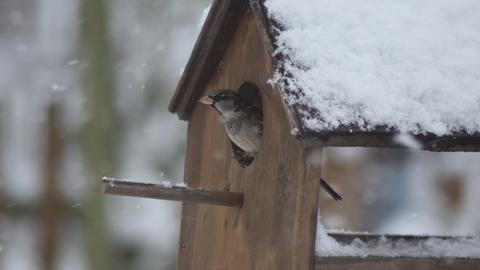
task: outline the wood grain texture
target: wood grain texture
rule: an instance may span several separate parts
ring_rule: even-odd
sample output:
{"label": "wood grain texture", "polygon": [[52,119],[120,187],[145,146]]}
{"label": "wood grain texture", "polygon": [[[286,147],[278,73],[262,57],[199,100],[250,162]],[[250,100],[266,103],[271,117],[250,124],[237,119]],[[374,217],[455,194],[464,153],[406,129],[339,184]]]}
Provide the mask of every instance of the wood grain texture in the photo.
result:
{"label": "wood grain texture", "polygon": [[[366,147],[389,148],[407,148],[403,145],[399,144],[394,140],[398,133],[385,127],[378,127],[370,131],[362,131],[357,127],[343,127],[336,130],[323,132],[307,131],[298,134],[298,138],[305,145],[321,145],[325,147],[329,146],[338,147]],[[437,136],[433,134],[413,135],[422,146],[422,150],[451,152],[455,151],[474,152],[480,151],[480,133],[468,134],[461,132],[454,132],[450,136]]]}
{"label": "wood grain texture", "polygon": [[396,258],[374,257],[358,258],[360,257],[329,257],[325,258],[321,257],[317,257],[315,270],[342,270],[346,269],[365,270],[402,270],[406,269],[411,270],[476,270],[480,269],[480,260],[476,259],[447,259],[425,258]]}
{"label": "wood grain texture", "polygon": [[[290,134],[292,127],[301,126],[298,109],[287,107],[283,100],[283,92],[266,83],[272,76],[277,62],[282,59],[273,57],[272,22],[267,19],[260,1],[252,0],[250,8],[244,5],[247,1],[217,1],[213,4],[211,12],[170,106],[170,110],[178,113],[181,119],[189,119],[185,181],[190,186],[244,193],[243,208],[223,208],[187,203],[183,204],[181,232],[177,264],[178,270],[205,269],[224,269],[235,270],[256,269],[261,270],[312,269],[348,269],[352,266],[362,267],[363,260],[358,258],[328,259],[315,257],[314,251],[321,156],[323,146],[352,146],[399,147],[391,142],[395,133],[382,128],[371,132],[353,132],[349,129],[319,133],[300,128],[296,138]],[[264,115],[264,139],[263,146],[251,166],[241,169],[232,157],[232,151],[222,124],[213,110],[209,107],[196,104],[197,97],[217,89],[229,89],[236,90],[246,82],[255,83],[261,90]],[[477,143],[475,136],[441,138],[424,136],[425,149],[437,151],[462,151],[475,148]],[[406,267],[417,269],[427,269],[436,263],[447,264],[450,260],[421,259],[414,262],[407,258],[386,259],[368,258],[370,269],[384,269],[389,266],[399,269]],[[459,267],[468,261],[457,260]],[[228,34],[217,29],[229,29]],[[220,44],[214,41],[221,37]],[[416,262],[419,268],[414,268]]]}
{"label": "wood grain texture", "polygon": [[184,120],[188,118],[192,107],[207,82],[236,31],[237,26],[242,15],[246,10],[248,6],[248,0],[215,0],[212,5],[208,16],[203,26],[188,62],[182,75],[174,95],[170,103],[169,108],[170,112],[176,112],[180,118]]}
{"label": "wood grain texture", "polygon": [[[267,54],[268,59],[273,67],[273,70],[283,72],[283,65],[282,67],[283,60],[286,56],[281,52],[274,52],[277,48],[276,43],[276,34],[281,26],[275,23],[275,22],[268,18],[266,8],[263,4],[264,0],[250,0],[250,6],[258,27],[258,30],[263,42],[264,48]],[[276,89],[282,98],[282,104],[291,130],[302,130],[302,124],[299,117],[297,108],[286,103],[287,94],[284,90]]]}
{"label": "wood grain texture", "polygon": [[263,145],[251,166],[242,169],[232,157],[231,148],[222,124],[213,110],[207,106],[195,105],[189,119],[185,181],[190,186],[197,186],[214,190],[224,189],[244,193],[244,203],[242,209],[222,208],[185,203],[183,207],[178,262],[178,270],[217,269],[242,270],[248,269],[269,270],[280,270],[293,269],[312,270],[314,265],[314,245],[319,187],[320,164],[321,150],[303,148],[290,133],[290,128],[282,103],[282,99],[277,89],[273,89],[267,82],[273,71],[255,20],[251,12],[247,11],[241,21],[234,38],[227,48],[221,61],[223,65],[218,65],[202,94],[221,88],[237,90],[244,82],[251,82],[259,87],[263,101],[264,121],[264,132]]}
{"label": "wood grain texture", "polygon": [[[480,259],[458,258],[434,258],[433,256],[429,258],[399,257],[383,257],[379,256],[357,257],[345,257],[317,257],[315,261],[315,270],[322,270],[350,269],[354,268],[359,270],[393,269],[409,269],[413,270],[418,269],[443,269],[470,269],[480,269]],[[378,243],[382,237],[390,242],[394,242],[408,243],[413,246],[423,246],[422,242],[432,237],[445,240],[464,239],[473,237],[452,236],[454,237],[444,236],[428,236],[406,235],[383,235],[364,233],[330,233],[329,235],[339,242],[348,245],[352,243],[355,239],[359,239],[364,242],[369,243]]]}
{"label": "wood grain texture", "polygon": [[104,193],[114,195],[159,199],[176,201],[191,202],[216,205],[235,207],[241,207],[243,203],[243,194],[239,192],[218,191],[214,191],[197,188],[187,187],[180,187],[174,186],[168,187],[154,184],[105,179],[102,180]]}
{"label": "wood grain texture", "polygon": [[[236,29],[240,23],[240,19],[246,10],[250,10],[254,13],[253,20],[257,23],[259,35],[263,43],[263,49],[267,56],[266,61],[286,78],[293,76],[283,69],[282,62],[290,56],[279,53],[274,53],[276,48],[275,42],[279,30],[283,27],[268,17],[262,0],[215,0],[201,32],[169,106],[169,110],[178,114],[180,118],[184,120],[188,119],[195,103],[215,69],[232,38],[237,34]],[[298,105],[288,105],[282,100],[284,109],[291,128],[296,130],[296,136],[304,146],[316,145],[321,146],[403,148],[392,140],[398,132],[380,125],[371,131],[362,131],[358,126],[340,127],[334,130],[316,131],[305,128],[300,111],[309,111],[313,109]],[[434,151],[480,151],[480,134],[468,134],[464,132],[458,132],[449,136],[439,137],[432,134],[415,136],[424,146],[423,150]],[[290,94],[286,89],[277,89],[278,93],[284,97]]]}
{"label": "wood grain texture", "polygon": [[352,243],[355,239],[359,239],[364,242],[374,241],[378,241],[385,236],[385,239],[393,241],[400,241],[411,243],[417,243],[433,238],[445,240],[466,239],[473,239],[480,238],[473,236],[447,236],[425,235],[407,235],[385,234],[361,233],[329,233],[329,236],[333,237],[337,242],[344,244],[348,244]]}
{"label": "wood grain texture", "polygon": [[48,106],[47,119],[47,124],[46,128],[47,136],[45,156],[44,174],[43,178],[44,182],[40,213],[41,223],[41,239],[40,243],[41,263],[39,268],[43,270],[50,270],[55,268],[56,258],[59,252],[57,242],[57,238],[59,234],[59,226],[61,222],[62,200],[61,192],[58,187],[60,181],[58,175],[61,167],[63,147],[62,134],[59,117],[61,114],[58,104],[52,104]]}

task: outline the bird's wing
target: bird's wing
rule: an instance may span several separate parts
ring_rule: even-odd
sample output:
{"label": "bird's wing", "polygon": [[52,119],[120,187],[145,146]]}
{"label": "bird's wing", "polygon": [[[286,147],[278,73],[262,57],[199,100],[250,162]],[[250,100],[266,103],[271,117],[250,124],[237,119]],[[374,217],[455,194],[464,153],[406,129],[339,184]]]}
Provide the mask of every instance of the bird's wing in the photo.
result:
{"label": "bird's wing", "polygon": [[261,123],[263,123],[263,116],[262,109],[261,111],[258,107],[251,105],[252,106],[248,106],[243,109],[246,114],[249,115]]}
{"label": "bird's wing", "polygon": [[249,103],[248,103],[243,99],[240,97],[241,98],[237,99],[237,110],[239,109],[245,113],[250,116],[253,116],[255,119],[256,120],[262,123],[263,121],[263,114],[261,108],[258,107],[253,104]]}

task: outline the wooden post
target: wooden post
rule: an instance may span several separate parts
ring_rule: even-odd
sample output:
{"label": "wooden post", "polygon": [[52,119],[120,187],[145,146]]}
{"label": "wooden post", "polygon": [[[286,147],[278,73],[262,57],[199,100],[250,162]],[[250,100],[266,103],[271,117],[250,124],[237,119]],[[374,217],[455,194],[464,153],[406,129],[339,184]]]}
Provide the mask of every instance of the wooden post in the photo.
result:
{"label": "wooden post", "polygon": [[190,202],[235,207],[241,207],[243,203],[243,194],[238,192],[218,191],[212,191],[196,188],[177,186],[172,186],[160,185],[149,183],[144,183],[125,181],[108,178],[103,178],[102,180],[104,193],[108,194],[159,199],[177,201]]}
{"label": "wooden post", "polygon": [[41,254],[42,252],[42,264],[41,269],[46,270],[54,269],[57,250],[56,240],[57,236],[57,231],[61,208],[61,200],[57,185],[58,185],[58,178],[57,174],[59,169],[61,159],[62,145],[59,126],[58,113],[58,108],[54,103],[48,107],[48,116],[46,129],[47,139],[47,146],[45,158],[44,187],[42,205],[42,221],[43,229]]}

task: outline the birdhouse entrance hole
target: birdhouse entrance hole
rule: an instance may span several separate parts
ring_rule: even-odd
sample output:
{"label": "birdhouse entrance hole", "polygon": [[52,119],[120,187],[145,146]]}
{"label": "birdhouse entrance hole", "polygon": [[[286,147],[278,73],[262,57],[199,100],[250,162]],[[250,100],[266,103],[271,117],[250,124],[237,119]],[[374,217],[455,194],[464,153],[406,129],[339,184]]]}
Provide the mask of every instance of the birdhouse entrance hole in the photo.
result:
{"label": "birdhouse entrance hole", "polygon": [[244,82],[240,87],[238,91],[239,95],[250,105],[253,106],[261,111],[263,111],[261,95],[259,90],[257,86],[255,84],[248,82]]}
{"label": "birdhouse entrance hole", "polygon": [[[263,117],[263,109],[262,100],[259,88],[254,84],[250,82],[245,82],[239,87],[238,93],[242,99],[246,102],[248,106],[252,108],[261,112]],[[237,146],[231,142],[232,150],[234,154],[235,158],[241,167],[246,167],[252,164],[255,158],[255,157],[248,154]]]}

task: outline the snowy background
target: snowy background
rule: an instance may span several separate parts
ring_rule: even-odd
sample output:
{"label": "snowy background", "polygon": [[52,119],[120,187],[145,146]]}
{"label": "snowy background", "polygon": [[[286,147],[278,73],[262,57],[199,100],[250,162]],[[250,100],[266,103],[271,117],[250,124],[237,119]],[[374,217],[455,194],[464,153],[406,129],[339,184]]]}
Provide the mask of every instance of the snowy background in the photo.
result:
{"label": "snowy background", "polygon": [[[103,175],[157,182],[182,180],[186,125],[167,111],[167,105],[195,41],[203,11],[210,1],[164,0],[82,0],[0,0],[0,269],[12,270],[41,269],[174,269],[180,218],[180,203],[100,195],[98,182]],[[462,153],[442,154],[408,151],[349,149],[327,149],[324,161],[324,177],[345,197],[341,203],[334,202],[321,192],[321,220],[327,228],[380,232],[447,234],[477,234],[480,230],[480,180],[480,155]],[[59,132],[59,140],[52,143],[47,140],[52,121]],[[49,151],[61,145],[60,159],[52,158]],[[48,118],[48,111],[55,111],[56,119]],[[53,202],[55,212],[48,212]],[[47,165],[54,163],[54,170]]]}
{"label": "snowy background", "polygon": [[[196,38],[203,9],[209,5],[208,1],[153,0],[127,1],[0,0],[0,216],[0,269],[174,269],[179,226],[180,204],[158,201],[127,198],[105,197],[105,202],[99,202],[97,193],[99,177],[93,177],[85,158],[93,155],[84,150],[91,148],[110,153],[101,154],[104,160],[95,159],[106,166],[97,173],[103,175],[127,177],[154,182],[165,180],[181,181],[182,174],[186,124],[167,111],[167,106]],[[45,199],[48,120],[47,113],[51,105],[58,107],[58,122],[63,150],[56,178],[60,207],[55,236],[56,247],[52,248],[44,237],[46,229],[43,207]],[[98,100],[113,108],[107,114],[116,121],[108,119],[101,124],[106,138],[101,142],[92,142],[85,139],[89,123],[101,117],[101,105]],[[102,31],[102,24],[105,38],[97,49],[109,52],[110,58],[99,64],[85,50],[94,38],[85,31]],[[98,70],[95,65],[103,65],[97,74],[110,74],[111,89],[100,89],[106,96],[87,91],[92,79],[91,70]],[[92,258],[91,245],[103,246],[107,251],[101,253],[104,258]],[[47,267],[45,252],[50,248],[54,254],[54,263]],[[91,240],[90,235],[104,234],[103,239]],[[111,144],[115,152],[102,146],[106,143]],[[104,211],[92,213],[90,206]],[[95,223],[99,218],[105,221]]]}

